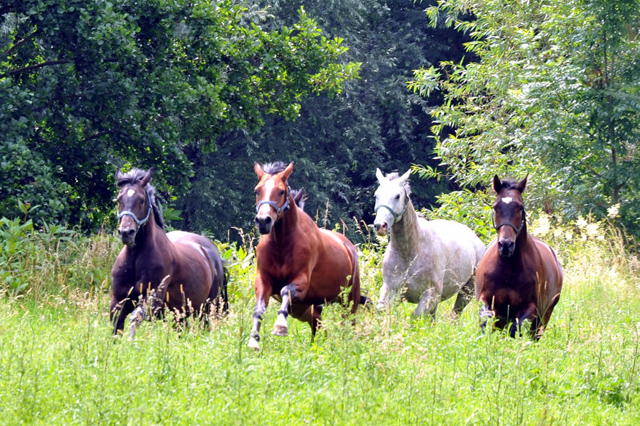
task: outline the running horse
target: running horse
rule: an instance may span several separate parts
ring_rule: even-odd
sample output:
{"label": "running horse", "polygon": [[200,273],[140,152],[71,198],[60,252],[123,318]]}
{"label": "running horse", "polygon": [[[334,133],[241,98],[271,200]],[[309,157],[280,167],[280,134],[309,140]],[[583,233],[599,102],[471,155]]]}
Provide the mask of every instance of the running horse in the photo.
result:
{"label": "running horse", "polygon": [[380,185],[375,194],[375,214],[374,227],[378,235],[384,235],[390,232],[390,241],[384,255],[382,270],[383,274],[383,282],[377,308],[382,310],[401,294],[408,302],[417,304],[413,316],[419,316],[427,314],[434,318],[439,302],[457,296],[453,308],[453,315],[458,316],[473,297],[474,275],[477,265],[485,250],[484,244],[469,227],[457,222],[445,220],[428,220],[417,214],[410,198],[411,191],[409,184],[410,170],[401,176],[397,173],[391,173],[386,176],[377,168],[376,175]]}
{"label": "running horse", "polygon": [[257,271],[255,282],[256,303],[253,316],[253,325],[248,346],[259,351],[259,332],[263,315],[272,296],[281,303],[272,334],[285,337],[288,333],[288,315],[308,323],[314,336],[320,321],[323,304],[339,300],[342,292],[348,291],[347,303],[351,303],[351,311],[355,313],[361,301],[358,259],[355,246],[342,234],[318,228],[312,218],[296,205],[294,193],[289,186],[288,179],[293,170],[293,162],[286,167],[282,161],[261,166],[256,162],[254,169],[260,181],[255,188],[256,200],[256,211],[255,222],[262,237],[256,249]]}
{"label": "running horse", "polygon": [[165,233],[161,212],[155,200],[155,188],[149,184],[152,176],[151,168],[146,171],[135,168],[125,174],[117,170],[117,185],[120,189],[117,197],[119,226],[118,231],[121,240],[124,245],[112,269],[111,276],[111,293],[110,318],[114,325],[114,335],[122,331],[126,317],[132,312],[130,338],[135,333],[135,329],[146,315],[145,305],[154,314],[160,317],[166,308],[185,317],[194,312],[208,314],[212,304],[223,304],[221,309],[226,309],[228,301],[226,272],[216,246],[206,238],[192,233],[177,231]]}
{"label": "running horse", "polygon": [[537,340],[541,337],[560,296],[563,278],[563,270],[552,248],[541,240],[527,233],[526,213],[522,196],[527,184],[527,176],[520,182],[501,180],[496,175],[493,180],[493,188],[497,195],[493,208],[493,225],[498,235],[490,244],[478,267],[475,290],[477,299],[481,302],[480,317],[482,329],[486,326],[487,320],[495,318],[494,327],[503,329],[509,325],[509,334],[513,337],[519,332],[525,320],[531,320],[530,334]]}

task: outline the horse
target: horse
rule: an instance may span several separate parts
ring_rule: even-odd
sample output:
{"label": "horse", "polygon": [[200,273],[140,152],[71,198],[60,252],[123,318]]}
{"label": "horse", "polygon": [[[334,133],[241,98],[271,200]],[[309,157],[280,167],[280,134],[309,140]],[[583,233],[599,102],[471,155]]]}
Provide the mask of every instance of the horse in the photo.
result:
{"label": "horse", "polygon": [[381,170],[377,169],[376,176],[380,185],[375,194],[375,213],[374,228],[378,235],[385,235],[390,231],[390,240],[384,255],[382,268],[383,276],[383,283],[377,305],[378,310],[386,309],[399,294],[409,302],[417,305],[413,315],[418,318],[426,313],[433,319],[436,313],[438,303],[457,295],[453,309],[453,315],[458,316],[473,297],[474,274],[478,263],[485,252],[484,244],[470,228],[460,223],[446,220],[428,220],[417,214],[410,198],[411,192],[409,182],[410,170],[400,176],[397,172],[385,176]]}
{"label": "horse", "polygon": [[481,327],[484,329],[488,320],[495,317],[494,328],[504,329],[510,323],[509,334],[514,338],[526,319],[531,321],[530,335],[537,340],[541,338],[554,308],[558,302],[562,287],[563,271],[554,251],[551,247],[539,239],[528,234],[526,216],[522,195],[526,187],[528,176],[519,182],[501,179],[496,175],[493,180],[493,188],[497,195],[493,208],[493,225],[498,235],[489,245],[486,253],[478,266],[475,290],[476,298],[481,302],[480,315]]}
{"label": "horse", "polygon": [[256,303],[253,316],[253,325],[248,346],[257,351],[259,347],[261,322],[271,297],[282,303],[273,330],[273,335],[284,336],[288,334],[288,315],[311,325],[312,339],[319,325],[323,304],[336,301],[351,304],[351,312],[355,313],[361,301],[358,256],[356,248],[343,234],[319,228],[309,215],[296,205],[288,180],[293,170],[293,162],[287,166],[280,161],[262,166],[255,162],[254,169],[259,181],[255,188],[256,200],[256,210],[255,223],[262,236],[256,248],[257,270],[255,281]]}
{"label": "horse", "polygon": [[163,219],[155,198],[155,188],[151,185],[152,171],[135,168],[124,174],[118,169],[116,177],[119,193],[117,197],[119,226],[118,234],[124,245],[116,260],[111,272],[111,291],[110,318],[114,326],[113,335],[122,332],[126,318],[132,311],[130,339],[139,324],[146,316],[145,305],[155,316],[162,316],[165,309],[177,312],[184,317],[196,312],[207,314],[214,303],[224,311],[228,308],[227,273],[216,246],[205,237],[191,233],[179,231],[165,233]]}

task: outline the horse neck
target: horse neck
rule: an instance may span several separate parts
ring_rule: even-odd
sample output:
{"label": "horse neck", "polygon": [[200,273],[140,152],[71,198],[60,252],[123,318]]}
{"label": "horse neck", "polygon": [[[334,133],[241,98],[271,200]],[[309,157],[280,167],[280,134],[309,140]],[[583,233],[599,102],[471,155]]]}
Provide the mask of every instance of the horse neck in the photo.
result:
{"label": "horse neck", "polygon": [[154,214],[151,214],[147,223],[140,228],[136,236],[135,243],[133,249],[133,253],[137,255],[145,251],[150,247],[156,247],[161,245],[165,242],[169,241],[164,230],[157,225]]}
{"label": "horse neck", "polygon": [[522,255],[530,249],[529,245],[533,240],[529,236],[527,232],[526,221],[516,239],[516,244],[513,255],[508,258],[502,258],[512,263],[521,264],[525,256]]}
{"label": "horse neck", "polygon": [[281,246],[286,244],[290,239],[290,235],[292,230],[296,229],[299,217],[299,211],[292,197],[290,199],[290,208],[285,212],[281,216],[274,224],[270,235],[274,243]]}
{"label": "horse neck", "polygon": [[401,254],[415,255],[417,244],[418,246],[418,217],[410,199],[409,199],[406,211],[400,220],[391,227],[391,243],[396,251],[397,251]]}

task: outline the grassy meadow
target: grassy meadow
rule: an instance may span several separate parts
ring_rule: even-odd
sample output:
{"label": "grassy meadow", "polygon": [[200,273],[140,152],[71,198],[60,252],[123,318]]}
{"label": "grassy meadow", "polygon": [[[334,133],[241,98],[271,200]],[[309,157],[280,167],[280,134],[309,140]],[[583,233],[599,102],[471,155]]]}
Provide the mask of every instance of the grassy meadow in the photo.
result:
{"label": "grassy meadow", "polygon": [[[277,309],[271,304],[262,327],[261,351],[255,354],[246,347],[251,326],[254,269],[251,246],[220,245],[230,269],[231,313],[206,327],[194,320],[178,331],[172,321],[143,322],[134,341],[112,337],[108,314],[108,275],[120,243],[106,234],[85,238],[60,228],[37,233],[19,221],[2,223],[0,322],[0,424],[44,424],[299,425],[423,424],[434,425],[640,425],[640,284],[638,259],[624,250],[619,234],[606,223],[580,222],[545,229],[544,219],[531,226],[556,248],[566,270],[563,293],[543,339],[536,344],[527,338],[512,339],[499,332],[481,334],[478,324],[478,303],[472,302],[457,320],[449,316],[453,301],[442,302],[435,321],[411,318],[413,306],[403,302],[384,314],[368,309],[357,312],[355,328],[338,305],[326,310],[322,330],[312,344],[308,325],[290,320],[290,336],[283,338],[270,335]],[[382,249],[371,243],[360,245],[363,288],[375,301],[381,282]]]}

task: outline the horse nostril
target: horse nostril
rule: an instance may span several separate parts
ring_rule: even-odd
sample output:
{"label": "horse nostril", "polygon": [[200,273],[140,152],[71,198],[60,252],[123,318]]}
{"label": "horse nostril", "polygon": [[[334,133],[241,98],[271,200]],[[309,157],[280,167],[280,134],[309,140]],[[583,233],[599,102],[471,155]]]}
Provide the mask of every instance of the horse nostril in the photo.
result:
{"label": "horse nostril", "polygon": [[264,220],[264,224],[267,225],[269,225],[270,224],[272,220],[270,216],[267,216]]}

